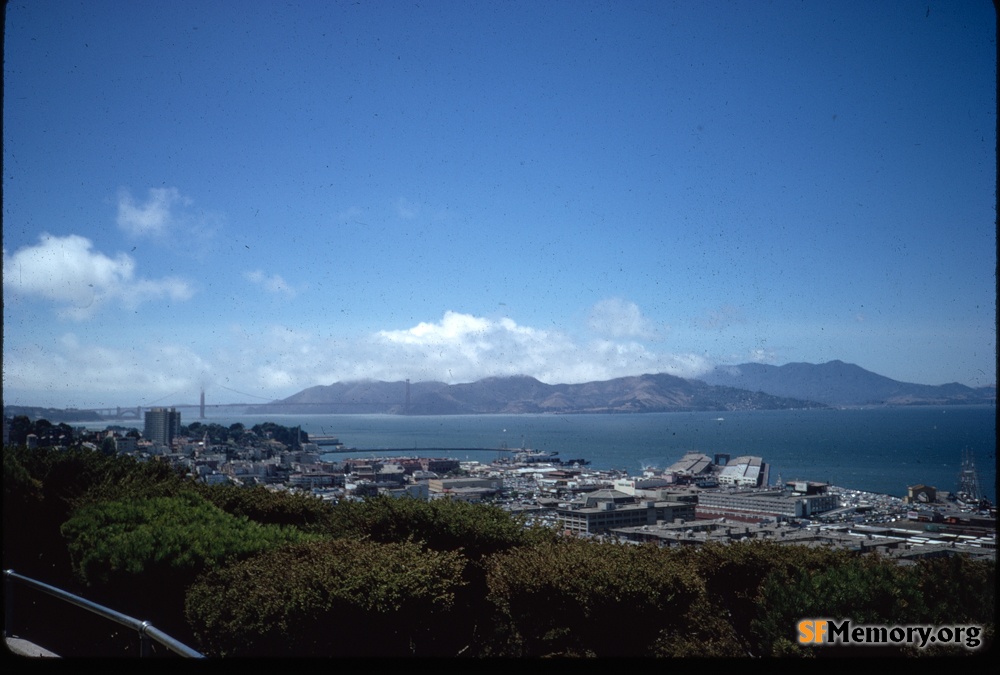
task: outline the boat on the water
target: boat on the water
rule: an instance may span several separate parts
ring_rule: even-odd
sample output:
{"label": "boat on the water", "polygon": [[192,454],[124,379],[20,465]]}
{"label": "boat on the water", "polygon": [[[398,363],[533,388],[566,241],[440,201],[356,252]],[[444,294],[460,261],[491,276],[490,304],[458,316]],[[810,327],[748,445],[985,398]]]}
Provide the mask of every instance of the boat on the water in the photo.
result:
{"label": "boat on the water", "polygon": [[561,463],[558,455],[558,451],[553,452],[532,450],[528,449],[520,449],[514,453],[514,461],[517,463]]}

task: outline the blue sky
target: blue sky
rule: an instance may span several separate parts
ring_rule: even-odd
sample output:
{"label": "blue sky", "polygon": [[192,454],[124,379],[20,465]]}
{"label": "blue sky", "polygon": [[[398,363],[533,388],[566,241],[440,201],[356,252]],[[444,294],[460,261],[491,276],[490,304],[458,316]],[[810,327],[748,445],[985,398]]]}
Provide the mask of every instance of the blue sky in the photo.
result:
{"label": "blue sky", "polygon": [[654,371],[694,378],[716,364],[846,361],[908,383],[987,385],[996,381],[996,19],[990,2],[434,2],[31,2],[6,5],[3,134],[3,386],[5,403],[78,407],[193,402],[203,386],[210,402],[272,400],[318,384],[360,379],[470,381],[491,375],[528,374],[547,382],[581,382]]}

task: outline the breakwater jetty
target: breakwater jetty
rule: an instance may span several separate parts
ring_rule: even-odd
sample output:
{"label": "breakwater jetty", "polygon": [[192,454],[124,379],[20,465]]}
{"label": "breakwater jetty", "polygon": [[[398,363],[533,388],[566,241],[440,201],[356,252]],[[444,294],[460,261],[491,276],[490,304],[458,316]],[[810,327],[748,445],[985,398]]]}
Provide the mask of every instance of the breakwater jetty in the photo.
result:
{"label": "breakwater jetty", "polygon": [[449,448],[429,447],[387,448],[348,448],[341,446],[333,448],[323,448],[323,454],[379,453],[405,453],[409,452],[432,453],[442,453],[447,454],[476,452],[491,453],[495,454],[500,453],[512,453],[513,451],[504,449],[486,448],[448,447]]}

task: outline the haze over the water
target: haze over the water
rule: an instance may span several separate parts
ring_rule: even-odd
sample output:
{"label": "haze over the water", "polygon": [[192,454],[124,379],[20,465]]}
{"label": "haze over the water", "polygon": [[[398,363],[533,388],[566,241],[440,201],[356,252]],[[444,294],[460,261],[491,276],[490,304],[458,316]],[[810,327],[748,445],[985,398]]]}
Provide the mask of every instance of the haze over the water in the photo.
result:
{"label": "haze over the water", "polygon": [[274,400],[313,385],[356,379],[469,381],[492,375],[526,374],[550,383],[571,383],[653,372],[695,377],[717,364],[845,361],[900,381],[981,386],[996,381],[996,16],[989,2],[437,2],[36,2],[6,4],[4,55],[3,274],[3,402],[86,407],[194,401],[203,386],[218,400]]}

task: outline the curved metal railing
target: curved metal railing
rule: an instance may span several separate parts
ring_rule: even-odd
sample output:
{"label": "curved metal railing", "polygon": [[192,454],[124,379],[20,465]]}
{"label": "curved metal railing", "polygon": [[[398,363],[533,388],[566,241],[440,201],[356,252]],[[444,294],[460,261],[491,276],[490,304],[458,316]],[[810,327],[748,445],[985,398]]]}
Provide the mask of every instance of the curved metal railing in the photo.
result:
{"label": "curved metal railing", "polygon": [[4,638],[8,637],[8,626],[12,625],[14,585],[19,584],[43,592],[136,631],[140,641],[139,657],[152,656],[152,642],[157,642],[175,653],[188,658],[205,658],[202,654],[154,627],[151,623],[134,618],[44,583],[18,574],[12,570],[4,570],[5,594],[5,613]]}

